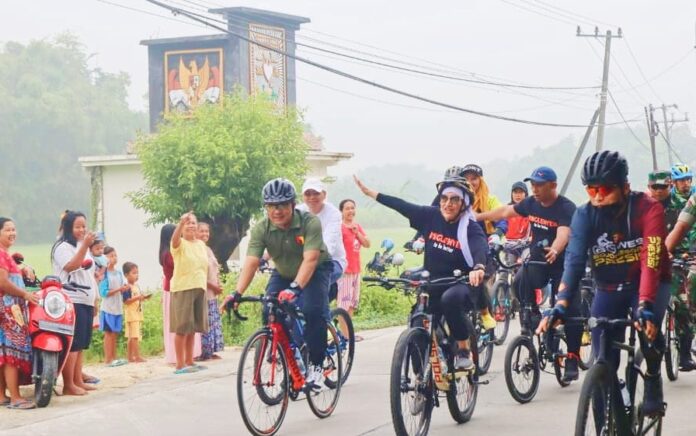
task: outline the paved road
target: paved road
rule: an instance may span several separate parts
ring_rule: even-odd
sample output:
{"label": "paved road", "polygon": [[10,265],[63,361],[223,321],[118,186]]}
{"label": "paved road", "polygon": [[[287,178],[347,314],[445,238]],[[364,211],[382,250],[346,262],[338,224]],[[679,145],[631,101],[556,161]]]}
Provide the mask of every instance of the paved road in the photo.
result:
{"label": "paved road", "polygon": [[[24,413],[27,424],[10,428],[3,420],[4,413],[19,413],[0,410],[0,434],[15,435],[181,435],[194,436],[247,434],[237,407],[234,376],[239,350],[226,353],[225,360],[211,365],[208,371],[184,376],[168,376],[147,381],[113,393],[93,396],[87,401],[76,401],[67,405],[58,400],[47,409]],[[393,347],[402,327],[364,332],[365,341],[360,343],[356,351],[356,362],[349,382],[345,385],[338,408],[330,418],[321,421],[313,416],[304,401],[291,403],[280,435],[393,435],[389,411],[388,377]],[[470,423],[459,426],[454,423],[445,407],[434,410],[430,435],[468,434],[493,435],[571,435],[580,385],[576,383],[561,390],[552,374],[542,374],[539,392],[533,402],[520,406],[508,394],[502,371],[502,363],[505,347],[496,347],[488,385],[480,387],[477,407]],[[696,374],[682,374],[677,383],[666,382],[666,398],[670,405],[664,429],[664,435],[696,435],[696,421],[693,415]]]}

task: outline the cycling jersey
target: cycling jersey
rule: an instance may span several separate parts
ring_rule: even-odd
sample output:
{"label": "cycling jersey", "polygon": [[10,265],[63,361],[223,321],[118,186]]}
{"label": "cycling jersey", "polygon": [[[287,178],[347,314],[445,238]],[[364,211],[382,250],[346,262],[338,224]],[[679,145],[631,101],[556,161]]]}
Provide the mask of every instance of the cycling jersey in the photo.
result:
{"label": "cycling jersey", "polygon": [[696,224],[696,194],[690,197],[681,210],[678,216],[678,220],[686,223],[689,227],[688,233],[677,248],[677,252],[687,252],[691,249],[696,248],[696,226],[693,225]]}
{"label": "cycling jersey", "polygon": [[[631,192],[625,206],[611,206],[599,208],[587,203],[578,208],[572,220],[570,241],[567,248],[563,274],[558,298],[571,301],[577,292],[579,282],[584,273],[588,253],[598,289],[610,291],[621,290],[638,290],[640,301],[655,302],[656,296],[660,283],[669,283],[671,274],[668,256],[664,243],[666,232],[664,209],[661,204],[643,193]],[[619,207],[625,207],[617,219],[615,217]]]}
{"label": "cycling jersey", "polygon": [[[410,226],[420,232],[425,240],[424,257],[424,268],[430,272],[432,278],[449,277],[456,268],[467,274],[473,268],[465,262],[457,236],[458,222],[447,223],[438,208],[430,206],[419,206],[391,196],[380,194],[376,197],[378,202],[398,212],[409,219]],[[467,228],[468,241],[474,264],[486,265],[488,247],[486,238],[481,228],[472,221]]]}

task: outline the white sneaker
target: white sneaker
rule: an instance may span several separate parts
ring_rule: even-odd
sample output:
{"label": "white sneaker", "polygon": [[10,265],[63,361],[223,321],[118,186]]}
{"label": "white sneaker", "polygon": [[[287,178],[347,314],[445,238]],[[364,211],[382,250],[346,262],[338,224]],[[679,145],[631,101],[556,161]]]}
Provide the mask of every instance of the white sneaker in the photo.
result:
{"label": "white sneaker", "polygon": [[314,391],[318,391],[322,389],[324,385],[325,379],[322,366],[310,365],[307,371],[307,375],[305,381],[308,388]]}

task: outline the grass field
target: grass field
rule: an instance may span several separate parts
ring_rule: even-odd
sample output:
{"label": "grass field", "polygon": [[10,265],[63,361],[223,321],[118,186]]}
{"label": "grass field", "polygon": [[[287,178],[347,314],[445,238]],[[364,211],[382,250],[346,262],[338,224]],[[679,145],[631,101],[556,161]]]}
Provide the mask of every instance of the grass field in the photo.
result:
{"label": "grass field", "polygon": [[49,243],[45,244],[24,245],[18,244],[12,247],[12,253],[18,252],[24,255],[25,263],[32,266],[36,272],[38,277],[43,277],[46,275],[52,274],[52,269],[50,256],[52,244]]}

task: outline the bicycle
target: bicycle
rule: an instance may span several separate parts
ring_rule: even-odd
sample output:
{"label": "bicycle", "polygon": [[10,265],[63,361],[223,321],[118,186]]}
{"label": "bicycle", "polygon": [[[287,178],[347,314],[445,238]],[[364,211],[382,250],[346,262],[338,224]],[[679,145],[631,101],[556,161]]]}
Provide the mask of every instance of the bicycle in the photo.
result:
{"label": "bicycle", "polygon": [[[636,404],[636,394],[640,383],[645,377],[645,373],[641,368],[644,359],[640,350],[636,351],[636,331],[633,320],[626,318],[612,319],[590,317],[589,324],[592,329],[596,328],[600,330],[600,339],[599,354],[593,366],[588,372],[583,382],[579,399],[576,418],[575,435],[629,435],[640,436],[649,434],[661,435],[663,415],[647,416],[642,412],[642,403]],[[618,378],[617,371],[606,359],[612,348],[627,352],[628,357],[625,369],[625,381]],[[608,329],[631,327],[628,344],[609,340]]]}
{"label": "bicycle", "polygon": [[506,340],[509,330],[510,322],[514,315],[513,299],[511,290],[515,274],[520,265],[516,260],[522,257],[524,251],[530,245],[526,239],[519,241],[507,241],[502,245],[498,246],[492,250],[493,257],[497,265],[494,282],[492,288],[492,299],[493,315],[497,324],[494,331],[495,337],[494,345],[502,345]]}
{"label": "bicycle", "polygon": [[[520,320],[522,327],[522,333],[514,338],[507,348],[504,360],[504,372],[507,388],[514,400],[522,404],[529,403],[537,394],[541,371],[547,372],[547,365],[551,365],[558,384],[562,387],[569,386],[569,382],[563,380],[563,370],[568,353],[567,343],[564,325],[556,328],[551,327],[542,336],[534,333],[541,319],[541,314],[534,312],[532,302],[523,302],[520,312]],[[570,323],[585,323],[586,317],[570,317],[565,322]],[[547,265],[546,262],[526,260],[523,265],[523,269],[530,264]]]}
{"label": "bicycle", "polygon": [[[250,336],[241,353],[237,377],[237,392],[240,411],[246,427],[253,435],[266,436],[274,435],[280,429],[288,407],[288,399],[297,400],[303,391],[311,411],[319,418],[325,418],[331,415],[337,406],[342,384],[342,355],[336,330],[331,323],[327,323],[327,349],[324,363],[325,387],[318,392],[313,391],[305,386],[305,370],[308,359],[308,351],[301,338],[304,324],[300,310],[292,303],[280,302],[275,296],[241,296],[239,303],[252,302],[263,304],[268,312],[266,325]],[[235,317],[241,321],[248,319],[234,309]]]}
{"label": "bicycle", "polygon": [[421,280],[400,278],[366,277],[362,279],[367,282],[372,282],[387,289],[399,287],[406,293],[416,293],[416,301],[409,316],[408,329],[401,334],[394,349],[390,379],[390,391],[391,413],[395,432],[398,436],[411,435],[422,436],[428,433],[433,407],[440,407],[440,392],[446,396],[449,411],[453,419],[460,424],[470,420],[475,408],[479,384],[487,384],[489,381],[479,381],[479,358],[478,348],[472,345],[478,343],[477,332],[469,319],[471,355],[476,366],[472,371],[456,372],[454,368],[454,343],[449,337],[448,330],[442,314],[430,312],[430,296],[427,290],[432,285],[453,285],[459,283],[468,283],[467,277],[459,276],[455,270],[454,277],[429,280],[429,274],[423,272]]}
{"label": "bicycle", "polygon": [[696,315],[692,309],[688,278],[689,270],[696,264],[693,260],[686,258],[676,258],[672,260],[672,270],[679,283],[679,287],[676,297],[671,295],[664,321],[665,341],[666,345],[665,352],[665,367],[667,376],[670,381],[676,381],[679,375],[680,353],[681,342],[680,335],[685,329],[692,329],[692,326],[696,324]]}

